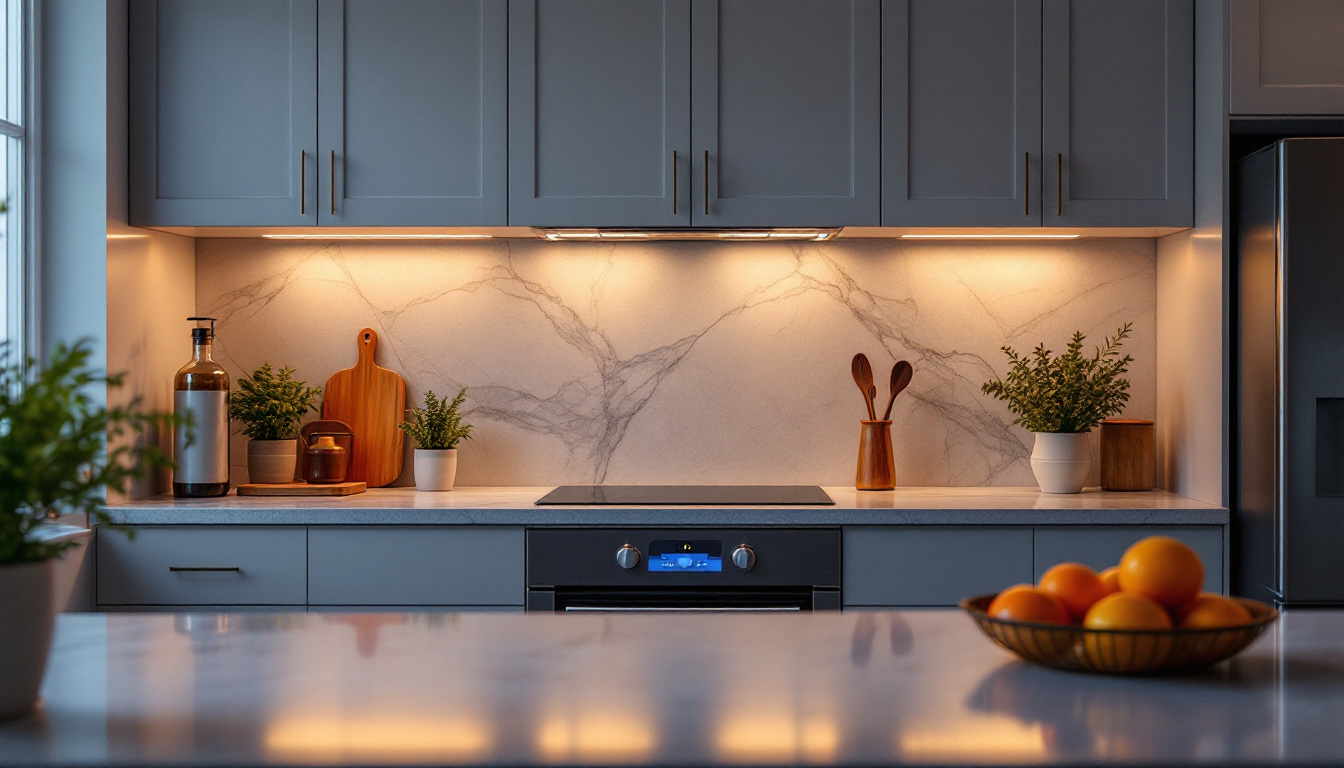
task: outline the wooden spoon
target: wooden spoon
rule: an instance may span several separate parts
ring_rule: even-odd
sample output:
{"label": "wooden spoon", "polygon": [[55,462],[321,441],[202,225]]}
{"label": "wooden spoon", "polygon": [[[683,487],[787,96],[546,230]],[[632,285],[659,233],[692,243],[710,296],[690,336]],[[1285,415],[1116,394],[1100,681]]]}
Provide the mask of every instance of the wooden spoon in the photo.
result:
{"label": "wooden spoon", "polygon": [[890,397],[883,416],[883,420],[889,420],[896,396],[906,388],[911,380],[913,371],[912,366],[909,362],[902,360],[894,364],[890,376]]}
{"label": "wooden spoon", "polygon": [[851,366],[851,371],[855,382],[864,397],[869,420],[875,420],[875,389],[872,370],[866,355],[859,353],[854,356]]}

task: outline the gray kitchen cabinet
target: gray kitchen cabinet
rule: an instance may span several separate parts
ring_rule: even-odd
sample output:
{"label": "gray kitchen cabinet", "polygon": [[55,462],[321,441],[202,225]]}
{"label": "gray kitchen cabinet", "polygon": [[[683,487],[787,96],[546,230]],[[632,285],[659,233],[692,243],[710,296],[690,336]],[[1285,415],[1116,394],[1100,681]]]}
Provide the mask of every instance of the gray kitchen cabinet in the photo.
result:
{"label": "gray kitchen cabinet", "polygon": [[322,526],[309,529],[308,554],[309,603],[316,606],[468,606],[522,606],[525,599],[524,528],[518,527],[462,526],[424,527],[416,526]]}
{"label": "gray kitchen cabinet", "polygon": [[301,527],[221,526],[135,526],[133,539],[106,528],[98,528],[96,558],[96,602],[101,606],[175,606],[183,610],[191,606],[303,606],[308,602],[305,566],[307,531]]}
{"label": "gray kitchen cabinet", "polygon": [[950,226],[1020,227],[1041,225],[1041,131],[1041,0],[882,0],[882,225],[913,227]]}
{"label": "gray kitchen cabinet", "polygon": [[316,207],[321,225],[367,226],[504,225],[507,220],[507,5],[505,0],[320,0],[318,11],[318,175]]}
{"label": "gray kitchen cabinet", "polygon": [[843,606],[954,606],[965,597],[996,592],[1010,585],[1032,581],[1033,553],[1032,529],[1028,527],[928,526],[858,526],[843,528]]}
{"label": "gray kitchen cabinet", "polygon": [[1204,590],[1211,592],[1226,592],[1224,529],[1220,526],[1062,526],[1058,527],[1040,527],[1035,529],[1034,581],[1050,567],[1061,562],[1078,562],[1098,570],[1118,564],[1125,550],[1134,543],[1148,536],[1163,535],[1181,540],[1193,548],[1201,558],[1205,568]]}
{"label": "gray kitchen cabinet", "polygon": [[131,0],[129,49],[130,221],[137,225],[316,225],[317,53],[317,1],[311,0]]}
{"label": "gray kitchen cabinet", "polygon": [[1344,115],[1344,4],[1336,0],[1231,0],[1229,9],[1230,111],[1232,115]]}
{"label": "gray kitchen cabinet", "polygon": [[1045,163],[1043,224],[1054,227],[1157,226],[1187,227],[1193,225],[1193,100],[1194,12],[1192,0],[1042,0],[1042,150]]}
{"label": "gray kitchen cabinet", "polygon": [[696,226],[799,226],[878,225],[880,220],[880,8],[878,0],[694,0],[691,19],[692,149],[691,218]]}
{"label": "gray kitchen cabinet", "polygon": [[509,221],[510,225],[640,227],[690,226],[690,0],[511,0],[509,24]]}

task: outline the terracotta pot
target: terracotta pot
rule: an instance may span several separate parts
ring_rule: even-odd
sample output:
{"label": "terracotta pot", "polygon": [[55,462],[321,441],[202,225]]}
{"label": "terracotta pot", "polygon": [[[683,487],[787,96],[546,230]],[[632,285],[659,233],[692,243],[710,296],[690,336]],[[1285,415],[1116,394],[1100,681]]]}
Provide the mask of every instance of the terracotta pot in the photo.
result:
{"label": "terracotta pot", "polygon": [[1031,458],[1031,466],[1041,490],[1046,493],[1080,493],[1087,478],[1091,467],[1091,453],[1088,441],[1088,433],[1057,433],[1037,432],[1035,436],[1035,443]]}
{"label": "terracotta pot", "polygon": [[414,452],[414,474],[416,489],[422,491],[451,491],[454,487],[457,464],[457,449],[432,450],[416,448]]}
{"label": "terracotta pot", "polygon": [[55,616],[53,596],[54,569],[52,561],[0,565],[0,720],[26,715],[35,708],[45,669],[53,632]]}
{"label": "terracotta pot", "polygon": [[295,475],[297,456],[297,439],[286,440],[249,440],[247,447],[248,482],[253,483],[292,483]]}

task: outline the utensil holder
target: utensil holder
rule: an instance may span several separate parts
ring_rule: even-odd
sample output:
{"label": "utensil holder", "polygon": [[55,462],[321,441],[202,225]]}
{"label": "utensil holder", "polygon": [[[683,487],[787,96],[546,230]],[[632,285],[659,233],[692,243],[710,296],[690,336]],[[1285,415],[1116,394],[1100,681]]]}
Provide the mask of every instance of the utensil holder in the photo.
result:
{"label": "utensil holder", "polygon": [[892,420],[862,420],[856,474],[856,490],[891,490],[895,488],[894,471],[894,456],[891,437]]}

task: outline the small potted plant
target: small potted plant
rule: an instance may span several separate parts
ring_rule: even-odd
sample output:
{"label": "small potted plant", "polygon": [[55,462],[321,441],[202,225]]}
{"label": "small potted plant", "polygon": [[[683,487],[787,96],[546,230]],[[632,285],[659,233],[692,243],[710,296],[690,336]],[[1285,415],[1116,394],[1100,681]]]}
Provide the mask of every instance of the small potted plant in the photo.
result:
{"label": "small potted plant", "polygon": [[416,488],[421,491],[450,491],[454,487],[457,465],[457,443],[464,439],[471,439],[471,425],[462,423],[459,408],[465,398],[465,387],[450,401],[436,397],[432,391],[427,391],[424,400],[424,408],[411,407],[410,418],[398,426],[414,441],[414,473]]}
{"label": "small potted plant", "polygon": [[247,460],[249,483],[288,483],[293,481],[297,457],[297,441],[301,418],[310,410],[317,410],[314,400],[321,392],[321,388],[307,388],[304,381],[293,381],[293,368],[282,367],[277,373],[268,362],[264,362],[251,376],[239,379],[238,390],[230,398],[230,418],[244,423],[243,434],[248,437]]}
{"label": "small potted plant", "polygon": [[1048,493],[1079,493],[1090,471],[1091,455],[1086,435],[1103,420],[1121,412],[1129,398],[1129,380],[1122,377],[1133,357],[1119,357],[1121,344],[1129,335],[1132,324],[1127,323],[1089,357],[1082,354],[1085,338],[1081,331],[1075,333],[1064,354],[1056,356],[1041,343],[1030,357],[1020,357],[1010,346],[1001,347],[1011,363],[1007,379],[984,382],[983,392],[1007,403],[1015,417],[1012,423],[1035,433],[1035,443],[1031,457],[1031,466],[1041,490]]}
{"label": "small potted plant", "polygon": [[171,464],[164,452],[138,437],[148,428],[170,429],[177,423],[172,415],[140,412],[138,398],[126,406],[106,407],[90,396],[95,387],[117,388],[122,384],[119,376],[104,376],[87,365],[92,352],[84,341],[71,346],[57,344],[44,366],[11,361],[4,346],[0,345],[0,485],[0,720],[22,715],[34,709],[45,668],[54,625],[53,564],[74,542],[48,542],[35,535],[42,524],[60,514],[86,513],[90,521],[109,526],[112,522],[103,509],[107,487],[124,491],[129,483]]}

